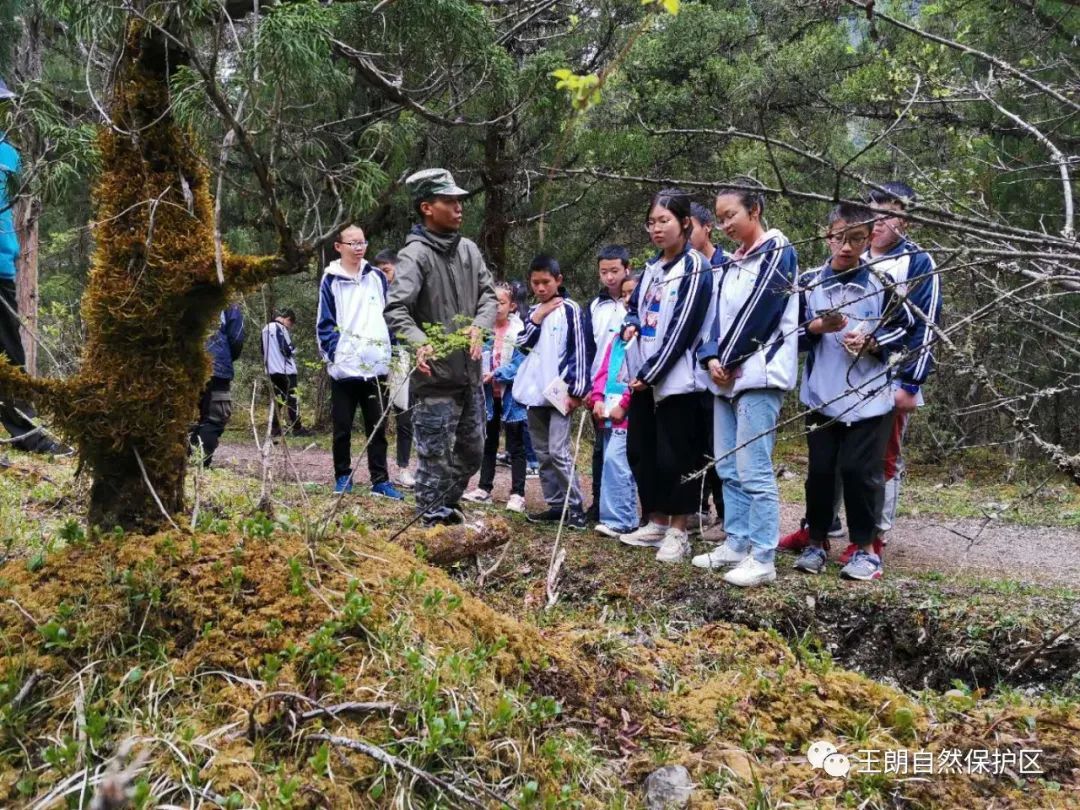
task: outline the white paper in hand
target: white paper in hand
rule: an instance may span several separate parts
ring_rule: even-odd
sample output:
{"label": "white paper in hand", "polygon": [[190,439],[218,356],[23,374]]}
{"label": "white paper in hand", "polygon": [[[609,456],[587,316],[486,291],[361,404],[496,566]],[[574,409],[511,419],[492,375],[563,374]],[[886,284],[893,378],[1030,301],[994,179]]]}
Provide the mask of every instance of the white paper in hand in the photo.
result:
{"label": "white paper in hand", "polygon": [[569,402],[568,404],[569,391],[567,383],[560,377],[555,377],[547,386],[544,391],[544,396],[562,415],[566,416],[569,412]]}

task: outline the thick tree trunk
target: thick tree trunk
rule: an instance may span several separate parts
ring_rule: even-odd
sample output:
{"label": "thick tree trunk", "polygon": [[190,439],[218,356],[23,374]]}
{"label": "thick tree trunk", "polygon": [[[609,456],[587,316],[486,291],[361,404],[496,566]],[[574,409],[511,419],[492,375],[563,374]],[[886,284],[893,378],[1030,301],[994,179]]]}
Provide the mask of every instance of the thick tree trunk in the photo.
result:
{"label": "thick tree trunk", "polygon": [[507,242],[510,231],[508,216],[510,184],[513,177],[513,160],[508,151],[510,133],[506,121],[487,126],[484,144],[484,165],[481,173],[485,196],[484,218],[478,238],[478,244],[490,269],[498,280],[505,279],[507,271]]}
{"label": "thick tree trunk", "polygon": [[[16,201],[12,212],[21,249],[17,264],[17,306],[25,325],[20,331],[26,359],[25,368],[30,375],[36,375],[38,346],[32,335],[37,333],[38,313],[38,264],[40,201],[36,195],[28,194]],[[42,74],[42,44],[44,17],[39,2],[26,3],[22,16],[22,29],[15,59],[14,72],[16,82],[20,85],[38,81]],[[35,128],[27,127],[20,132],[23,160],[27,166],[34,166],[42,156],[41,139]]]}
{"label": "thick tree trunk", "polygon": [[38,345],[34,337],[38,329],[38,303],[39,271],[38,256],[39,240],[38,213],[39,203],[36,196],[19,199],[13,208],[17,236],[20,244],[20,253],[17,263],[16,288],[17,307],[23,322],[20,334],[26,360],[25,367],[28,374],[36,377]]}
{"label": "thick tree trunk", "polygon": [[[173,475],[158,475],[152,493],[133,453],[128,457],[114,456],[109,467],[101,470],[95,469],[90,495],[90,507],[88,518],[89,524],[105,529],[119,526],[125,529],[151,532],[159,529],[166,520],[162,507],[170,515],[180,514],[184,509],[184,466],[179,467]],[[161,506],[154,500],[154,493],[161,501]]]}

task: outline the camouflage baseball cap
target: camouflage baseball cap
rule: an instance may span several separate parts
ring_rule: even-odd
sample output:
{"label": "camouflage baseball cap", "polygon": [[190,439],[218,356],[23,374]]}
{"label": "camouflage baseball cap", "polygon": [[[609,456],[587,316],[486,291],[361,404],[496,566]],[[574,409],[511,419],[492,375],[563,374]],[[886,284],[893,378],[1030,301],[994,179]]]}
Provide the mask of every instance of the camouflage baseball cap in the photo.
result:
{"label": "camouflage baseball cap", "polygon": [[437,196],[460,197],[468,196],[469,192],[457,186],[452,175],[448,170],[435,168],[418,171],[406,178],[405,184],[411,198],[415,201],[426,200]]}

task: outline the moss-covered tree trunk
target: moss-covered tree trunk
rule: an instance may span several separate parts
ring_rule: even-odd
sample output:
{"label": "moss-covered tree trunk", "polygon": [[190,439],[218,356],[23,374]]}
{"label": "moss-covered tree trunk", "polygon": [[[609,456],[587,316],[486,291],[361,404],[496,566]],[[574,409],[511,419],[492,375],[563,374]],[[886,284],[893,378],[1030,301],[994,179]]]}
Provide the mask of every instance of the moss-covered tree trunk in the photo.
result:
{"label": "moss-covered tree trunk", "polygon": [[188,431],[196,414],[199,395],[210,370],[203,342],[230,294],[277,274],[297,270],[276,257],[253,258],[225,255],[222,284],[214,257],[213,210],[206,174],[191,133],[177,125],[169,110],[169,74],[184,62],[184,54],[166,48],[160,37],[147,35],[137,23],[129,29],[128,42],[108,110],[113,124],[100,134],[102,173],[94,190],[96,248],[82,306],[88,338],[78,374],[65,381],[32,380],[7,363],[0,366],[0,395],[33,398],[77,448],[93,477],[88,515],[92,526],[154,530],[166,521],[150,487],[170,514],[183,510]]}

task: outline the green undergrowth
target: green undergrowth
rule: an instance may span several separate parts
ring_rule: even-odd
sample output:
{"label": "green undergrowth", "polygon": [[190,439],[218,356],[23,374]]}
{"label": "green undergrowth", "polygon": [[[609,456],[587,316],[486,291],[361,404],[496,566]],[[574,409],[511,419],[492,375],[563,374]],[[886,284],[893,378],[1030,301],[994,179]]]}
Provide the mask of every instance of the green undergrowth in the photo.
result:
{"label": "green undergrowth", "polygon": [[[987,700],[978,694],[912,696],[837,666],[827,651],[811,642],[790,646],[775,629],[757,631],[721,622],[698,625],[670,612],[633,609],[629,601],[588,609],[496,611],[365,524],[336,530],[315,548],[272,521],[249,519],[196,534],[173,532],[148,537],[75,538],[32,571],[19,559],[0,567],[0,805],[87,805],[110,773],[131,769],[127,788],[136,807],[197,802],[226,807],[454,807],[589,808],[641,806],[643,779],[660,764],[684,764],[697,784],[691,806],[948,807],[985,805],[1041,807],[1066,806],[1079,760],[1073,744],[1080,722],[1075,704],[1015,693]],[[940,751],[990,747],[1042,749],[1039,774],[944,778],[910,783],[896,774],[834,778],[810,768],[802,753],[819,738],[852,753],[859,749]],[[391,766],[371,755],[376,749],[395,758]]]}
{"label": "green undergrowth", "polygon": [[[1018,461],[1012,464],[1000,453],[984,449],[959,451],[942,460],[932,460],[924,453],[908,449],[908,463],[899,513],[901,517],[987,518],[1007,524],[1041,526],[1080,527],[1080,489],[1068,477],[1041,461]],[[800,437],[782,437],[777,443],[774,457],[777,468],[781,469],[780,488],[782,501],[800,503],[804,500],[803,488],[807,457],[805,441]]]}

